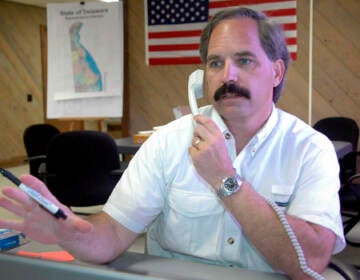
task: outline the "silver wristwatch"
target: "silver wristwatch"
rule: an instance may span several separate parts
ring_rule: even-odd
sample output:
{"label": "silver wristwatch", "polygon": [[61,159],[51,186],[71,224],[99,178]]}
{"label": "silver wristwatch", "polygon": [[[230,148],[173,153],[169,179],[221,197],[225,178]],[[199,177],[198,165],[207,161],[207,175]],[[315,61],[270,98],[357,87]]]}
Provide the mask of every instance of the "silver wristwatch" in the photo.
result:
{"label": "silver wristwatch", "polygon": [[221,198],[227,197],[239,191],[241,187],[242,183],[242,181],[239,175],[235,174],[237,175],[234,177],[226,177],[223,179],[219,189],[217,192],[217,195]]}

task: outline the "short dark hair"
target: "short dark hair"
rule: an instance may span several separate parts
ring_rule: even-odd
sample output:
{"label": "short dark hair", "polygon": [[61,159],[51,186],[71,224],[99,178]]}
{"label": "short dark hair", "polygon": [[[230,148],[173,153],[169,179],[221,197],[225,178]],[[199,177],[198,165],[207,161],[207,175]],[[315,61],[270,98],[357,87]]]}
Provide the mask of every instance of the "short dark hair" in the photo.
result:
{"label": "short dark hair", "polygon": [[[282,59],[285,65],[285,74],[287,70],[290,58],[282,28],[278,25],[270,21],[268,17],[262,13],[244,7],[234,8],[235,9],[221,11],[216,14],[207,25],[202,32],[200,40],[200,56],[203,63],[206,64],[207,58],[208,46],[211,34],[214,29],[219,23],[225,19],[247,17],[256,21],[258,25],[259,37],[261,44],[267,56],[271,61],[275,61],[279,59]],[[285,82],[285,75],[278,86],[274,87],[273,92],[273,100],[275,104],[278,101]]]}

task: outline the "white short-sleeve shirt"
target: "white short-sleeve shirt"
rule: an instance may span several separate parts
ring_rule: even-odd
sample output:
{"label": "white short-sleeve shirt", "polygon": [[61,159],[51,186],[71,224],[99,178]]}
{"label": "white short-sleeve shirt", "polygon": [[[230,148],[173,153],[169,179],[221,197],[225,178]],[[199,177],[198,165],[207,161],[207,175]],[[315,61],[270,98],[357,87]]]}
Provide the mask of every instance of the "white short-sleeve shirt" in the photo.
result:
{"label": "white short-sleeve shirt", "polygon": [[[272,271],[271,267],[243,233],[240,225],[223,206],[211,187],[197,174],[188,151],[193,137],[193,123],[191,115],[187,115],[164,126],[153,134],[141,147],[132,160],[105,206],[104,211],[130,230],[139,233],[147,231],[148,254],[186,259],[228,266],[236,266],[265,271]],[[233,137],[216,111],[211,106],[201,107],[201,113],[211,118],[217,123],[224,135],[229,155],[238,174],[254,189],[261,195],[276,202],[286,213],[330,229],[337,235],[337,239],[334,253],[341,251],[345,247],[338,194],[339,185],[339,166],[333,145],[327,138],[297,118],[274,107],[270,118],[261,130],[254,136],[243,150],[237,156]]]}

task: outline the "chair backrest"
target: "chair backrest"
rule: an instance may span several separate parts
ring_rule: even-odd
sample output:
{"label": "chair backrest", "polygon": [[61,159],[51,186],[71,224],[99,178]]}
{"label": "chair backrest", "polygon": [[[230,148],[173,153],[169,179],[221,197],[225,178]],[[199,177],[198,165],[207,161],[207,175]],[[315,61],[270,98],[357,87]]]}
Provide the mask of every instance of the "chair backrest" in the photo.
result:
{"label": "chair backrest", "polygon": [[24,131],[23,136],[23,140],[25,148],[27,153],[30,171],[30,175],[31,174],[39,178],[39,166],[45,161],[45,157],[47,150],[48,144],[54,136],[58,135],[60,132],[57,128],[49,124],[34,124],[27,127]]}
{"label": "chair backrest", "polygon": [[[329,117],[320,120],[316,123],[315,123],[313,127],[320,132],[326,135],[330,140],[337,141],[346,141],[352,143],[352,152],[355,152],[357,150],[359,137],[359,128],[355,120],[345,117]],[[351,176],[356,172],[356,157],[349,157],[345,156],[344,158],[340,159],[340,180],[343,185],[348,179]]]}
{"label": "chair backrest", "polygon": [[99,205],[105,203],[121,176],[121,165],[119,156],[115,142],[108,134],[96,131],[71,131],[57,135],[50,143],[48,148],[46,164],[46,183],[52,193],[63,203],[69,206],[84,206]]}
{"label": "chair backrest", "polygon": [[346,141],[352,143],[352,151],[356,151],[358,146],[359,132],[359,128],[355,120],[345,117],[330,117],[319,120],[313,127],[318,131],[326,135],[330,140],[337,141]]}

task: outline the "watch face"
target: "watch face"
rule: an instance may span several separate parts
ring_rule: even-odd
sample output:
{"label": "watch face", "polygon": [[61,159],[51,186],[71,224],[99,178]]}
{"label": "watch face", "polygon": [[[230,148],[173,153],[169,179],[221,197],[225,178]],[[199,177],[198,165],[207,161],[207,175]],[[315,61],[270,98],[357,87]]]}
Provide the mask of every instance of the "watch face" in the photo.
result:
{"label": "watch face", "polygon": [[231,177],[232,178],[227,178],[226,182],[225,180],[224,186],[228,191],[232,191],[236,189],[238,186],[236,179]]}
{"label": "watch face", "polygon": [[231,195],[239,190],[242,184],[242,181],[241,181],[239,176],[238,175],[235,177],[228,177],[224,178],[220,187],[217,193],[220,198],[226,197]]}

